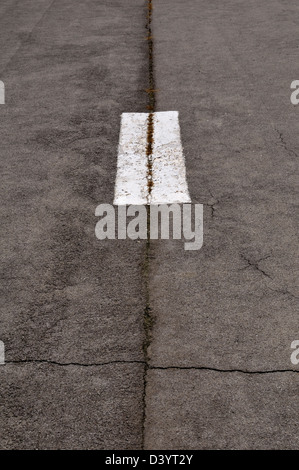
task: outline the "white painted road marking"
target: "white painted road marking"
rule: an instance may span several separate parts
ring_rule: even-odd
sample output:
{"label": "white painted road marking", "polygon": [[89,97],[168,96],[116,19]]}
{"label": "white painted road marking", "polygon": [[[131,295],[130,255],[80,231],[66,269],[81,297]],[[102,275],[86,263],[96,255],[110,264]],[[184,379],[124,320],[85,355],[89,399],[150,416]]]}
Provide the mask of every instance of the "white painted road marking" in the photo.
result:
{"label": "white painted road marking", "polygon": [[147,124],[148,114],[144,113],[122,113],[118,152],[117,171],[114,202],[115,205],[141,205],[146,204],[147,198],[147,159],[146,155],[147,135]]}
{"label": "white painted road marking", "polygon": [[179,121],[178,116],[178,112],[172,111],[170,112],[162,112],[154,113],[154,125],[152,169],[153,173],[153,185],[151,193],[151,204],[191,203],[186,178],[185,161],[181,142]]}
{"label": "white painted road marking", "polygon": [[152,164],[152,174],[153,184],[149,195],[147,175],[148,171],[148,158],[146,154],[147,142],[147,125],[149,113],[122,113],[120,136],[118,152],[117,172],[114,201],[114,205],[137,205],[154,204],[191,203],[186,178],[185,162],[181,142],[178,112],[172,111],[170,112],[159,112],[153,113],[154,130],[153,135],[153,146],[151,158]]}
{"label": "white painted road marking", "polygon": [[5,347],[3,341],[0,341],[0,363],[1,365],[5,364]]}
{"label": "white painted road marking", "polygon": [[1,80],[0,82],[0,104],[5,104],[5,87],[3,82]]}

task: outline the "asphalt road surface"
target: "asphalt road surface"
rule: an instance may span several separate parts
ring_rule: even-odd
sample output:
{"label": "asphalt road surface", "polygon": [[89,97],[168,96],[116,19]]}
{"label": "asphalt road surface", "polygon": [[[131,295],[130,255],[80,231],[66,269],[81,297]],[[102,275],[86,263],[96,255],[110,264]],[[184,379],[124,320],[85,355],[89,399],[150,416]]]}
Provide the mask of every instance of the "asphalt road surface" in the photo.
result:
{"label": "asphalt road surface", "polygon": [[[298,204],[299,108],[290,103],[291,82],[299,78],[299,5],[297,0],[152,0],[151,30],[152,55],[149,59],[148,0],[0,0],[0,80],[5,84],[5,104],[0,104],[1,216],[1,291],[0,340],[5,344],[5,364],[0,366],[0,449],[299,449],[298,419],[299,365],[291,363],[291,342],[299,340],[298,297]],[[182,240],[98,240],[95,236],[95,208],[102,203],[113,203],[121,113],[145,113],[154,93],[156,111],[178,111],[191,201],[204,205],[204,244],[200,251],[184,251]],[[156,91],[146,92],[154,82]]]}

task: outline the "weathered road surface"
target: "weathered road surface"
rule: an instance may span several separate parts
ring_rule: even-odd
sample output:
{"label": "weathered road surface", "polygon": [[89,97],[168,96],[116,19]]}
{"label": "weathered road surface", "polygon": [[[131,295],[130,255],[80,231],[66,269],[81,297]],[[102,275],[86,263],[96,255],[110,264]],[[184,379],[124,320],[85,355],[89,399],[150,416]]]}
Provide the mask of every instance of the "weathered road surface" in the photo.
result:
{"label": "weathered road surface", "polygon": [[1,448],[82,448],[126,449],[140,448],[142,443],[143,397],[143,338],[143,315],[145,300],[142,272],[145,243],[97,240],[94,233],[96,221],[95,209],[99,203],[112,203],[113,199],[120,117],[122,112],[146,111],[147,56],[144,1],[59,0],[55,1],[1,1],[0,38],[1,47],[0,76],[6,87],[6,105],[0,107],[1,123],[0,127],[2,178],[1,194],[2,268],[2,301],[0,336],[6,347],[6,365],[0,368]]}
{"label": "weathered road surface", "polygon": [[181,241],[104,241],[95,239],[95,206],[113,201],[120,116],[124,112],[147,112],[149,77],[145,0],[38,0],[2,0],[0,7],[0,78],[6,85],[6,104],[0,106],[2,304],[0,318],[0,339],[6,345],[6,364],[0,367],[0,449],[295,449],[299,447],[298,418],[299,367],[290,363],[291,341],[298,339],[298,157],[299,153],[298,108],[290,104],[290,83],[299,78],[298,63],[299,6],[296,1],[153,0],[152,26],[156,111],[179,111],[191,202],[204,204],[204,246],[200,251],[186,252]]}
{"label": "weathered road surface", "polygon": [[201,448],[238,449],[299,448],[298,416],[299,367],[290,363],[291,342],[299,338],[298,298],[298,208],[299,108],[290,103],[290,84],[298,75],[298,40],[299,6],[296,0],[263,2],[257,0],[241,1],[183,1],[161,0],[154,3],[153,27],[157,98],[157,111],[174,109],[179,111],[191,201],[204,203],[204,247],[198,252],[184,252],[179,243],[152,243],[154,259],[151,264],[150,300],[155,322],[150,353],[151,365],[162,368],[148,373],[146,444],[148,448]]}

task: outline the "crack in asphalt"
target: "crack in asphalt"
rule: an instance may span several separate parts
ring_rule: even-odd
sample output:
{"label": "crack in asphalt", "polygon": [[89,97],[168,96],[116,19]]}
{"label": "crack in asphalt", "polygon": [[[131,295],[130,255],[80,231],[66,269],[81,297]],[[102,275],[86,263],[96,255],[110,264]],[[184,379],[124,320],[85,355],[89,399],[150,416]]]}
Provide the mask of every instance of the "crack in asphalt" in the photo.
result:
{"label": "crack in asphalt", "polygon": [[279,137],[279,140],[283,147],[289,154],[289,155],[293,155],[298,158],[298,154],[293,150],[289,148],[286,142],[282,132],[281,132],[277,129],[275,129]]}
{"label": "crack in asphalt", "polygon": [[148,103],[147,108],[150,112],[148,117],[147,130],[147,146],[146,150],[147,160],[147,209],[147,238],[146,242],[144,266],[143,274],[145,286],[145,306],[143,314],[143,325],[145,338],[143,343],[144,365],[142,403],[143,407],[142,418],[142,424],[141,447],[144,451],[145,445],[145,432],[146,410],[146,399],[147,377],[149,366],[149,356],[148,352],[151,341],[153,324],[153,320],[150,303],[149,282],[149,266],[151,257],[150,252],[150,197],[153,184],[152,173],[152,155],[153,145],[154,125],[153,114],[155,111],[155,92],[153,46],[153,39],[151,26],[153,6],[153,0],[147,0],[147,20],[146,25],[147,35],[146,39],[148,44],[148,80],[149,88],[145,90],[148,95]]}
{"label": "crack in asphalt", "polygon": [[62,367],[72,366],[87,367],[99,367],[108,365],[119,364],[145,364],[145,361],[129,360],[117,360],[104,362],[94,363],[67,362],[61,362],[52,360],[40,359],[23,359],[19,360],[13,360],[5,361],[5,364],[27,364],[34,363],[47,364],[54,365]]}
{"label": "crack in asphalt", "polygon": [[[268,255],[255,261],[253,261],[248,257],[247,257],[243,254],[241,254],[241,258],[247,262],[249,264],[246,266],[241,268],[240,270],[243,270],[252,267],[259,272],[264,276],[270,279],[275,282],[275,280],[259,266],[259,263],[264,260],[268,259],[272,255]],[[273,292],[280,294],[289,296],[295,299],[298,299],[299,297],[294,294],[287,289],[287,288],[283,289],[279,288],[274,288],[267,285],[267,288]]]}
{"label": "crack in asphalt", "polygon": [[145,90],[148,94],[148,98],[149,100],[147,108],[150,112],[155,112],[155,93],[157,90],[155,89],[154,70],[154,57],[153,59],[154,49],[153,38],[151,26],[152,20],[153,0],[148,0],[147,5],[147,20],[146,25],[147,35],[146,39],[148,42],[148,76],[149,88]]}
{"label": "crack in asphalt", "polygon": [[251,260],[248,256],[247,258],[244,254],[241,254],[241,258],[248,263],[248,265],[240,269],[242,270],[252,267],[259,272],[265,276],[273,280],[272,277],[261,268],[260,269],[259,263],[264,260],[268,259],[271,256],[269,255],[268,255],[255,261]]}
{"label": "crack in asphalt", "polygon": [[151,112],[148,117],[147,128],[147,146],[146,150],[147,162],[147,205],[149,205],[150,204],[152,188],[154,183],[153,182],[153,147],[154,125],[154,114]]}
{"label": "crack in asphalt", "polygon": [[52,360],[40,359],[24,359],[22,360],[13,360],[5,361],[5,364],[37,364],[35,363],[53,365],[61,367],[75,366],[80,367],[100,367],[109,365],[126,364],[138,364],[147,365],[147,370],[198,370],[225,373],[237,373],[253,375],[257,375],[279,373],[299,373],[299,369],[280,369],[258,370],[252,370],[236,368],[228,369],[205,366],[157,366],[149,365],[146,361],[138,360],[117,360],[104,362],[94,363],[68,362],[61,362]]}
{"label": "crack in asphalt", "polygon": [[209,189],[210,194],[213,199],[215,199],[216,202],[212,203],[207,203],[206,205],[211,208],[211,217],[214,218],[215,208],[214,206],[218,204],[219,204],[220,201],[214,196],[210,190]]}
{"label": "crack in asphalt", "polygon": [[224,369],[205,366],[164,366],[166,367],[160,366],[150,366],[149,369],[152,370],[197,370],[210,371],[224,373],[237,373],[257,375],[277,373],[299,373],[299,370],[293,369],[284,369],[262,370],[258,370],[236,369]]}
{"label": "crack in asphalt", "polygon": [[147,108],[150,112],[148,116],[147,129],[147,145],[146,149],[147,161],[147,204],[150,204],[150,198],[152,190],[153,183],[152,164],[153,142],[154,130],[154,114],[156,101],[155,98],[155,85],[154,74],[153,51],[154,51],[153,38],[151,26],[153,5],[152,4],[152,0],[148,0],[147,7],[147,24],[146,22],[147,35],[146,39],[148,43],[148,83],[149,87],[145,90],[148,94],[148,103]]}
{"label": "crack in asphalt", "polygon": [[293,293],[286,289],[274,289],[268,286],[267,285],[268,289],[269,289],[274,292],[285,295],[287,295],[295,299],[299,299],[299,297],[293,294]]}

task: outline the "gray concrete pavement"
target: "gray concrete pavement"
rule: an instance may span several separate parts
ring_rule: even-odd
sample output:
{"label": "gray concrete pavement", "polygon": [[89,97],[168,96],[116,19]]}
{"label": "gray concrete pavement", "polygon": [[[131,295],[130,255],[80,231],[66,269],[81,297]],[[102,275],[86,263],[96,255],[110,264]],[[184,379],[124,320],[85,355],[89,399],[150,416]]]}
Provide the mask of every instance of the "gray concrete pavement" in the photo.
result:
{"label": "gray concrete pavement", "polygon": [[0,78],[6,86],[6,104],[0,106],[1,216],[1,288],[0,339],[6,346],[6,366],[0,366],[0,449],[298,449],[298,366],[291,364],[291,341],[298,339],[298,151],[298,111],[290,102],[290,83],[298,78],[298,34],[299,8],[295,0],[258,1],[154,0],[152,18],[156,111],[179,111],[189,187],[193,203],[204,203],[204,246],[199,252],[185,252],[182,241],[150,241],[149,249],[144,241],[99,241],[94,236],[96,206],[101,203],[112,203],[121,112],[147,112],[149,76],[145,1],[47,0],[3,0],[0,5]]}

